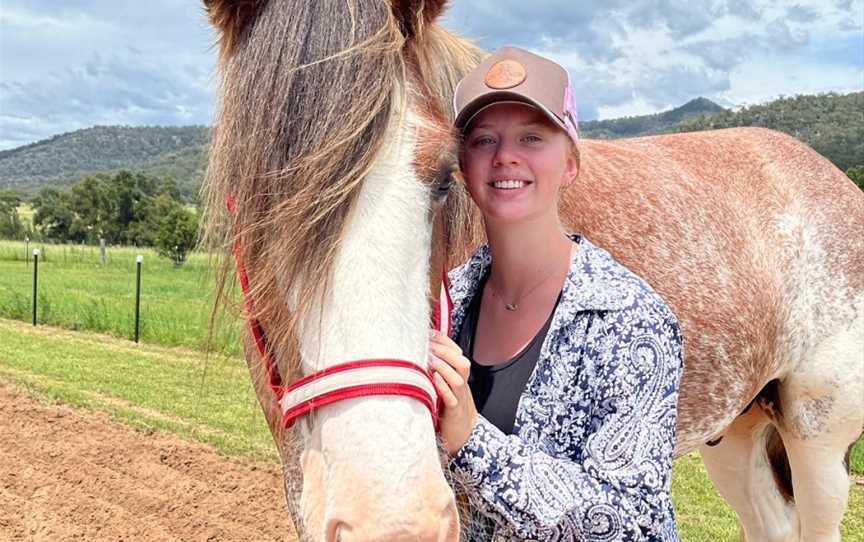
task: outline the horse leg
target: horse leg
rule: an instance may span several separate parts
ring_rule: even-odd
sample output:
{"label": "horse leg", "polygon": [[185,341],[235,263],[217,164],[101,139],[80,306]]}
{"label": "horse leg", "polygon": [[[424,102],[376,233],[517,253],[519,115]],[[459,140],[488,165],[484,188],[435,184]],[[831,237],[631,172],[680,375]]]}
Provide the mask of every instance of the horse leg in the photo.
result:
{"label": "horse leg", "polygon": [[734,420],[719,443],[713,446],[704,445],[700,447],[700,453],[709,475],[719,492],[738,515],[745,540],[749,542],[788,542],[797,540],[798,520],[794,504],[786,493],[784,485],[776,483],[774,471],[775,457],[782,452],[782,444],[776,431],[769,418],[758,404],[753,404],[749,410]]}
{"label": "horse leg", "polygon": [[794,490],[801,527],[801,540],[816,542],[840,540],[840,525],[848,500],[849,482],[844,456],[861,431],[864,424],[864,318],[859,318],[857,324],[823,341],[796,371],[792,373],[780,387],[780,405],[781,411],[779,429],[786,447],[792,472]]}

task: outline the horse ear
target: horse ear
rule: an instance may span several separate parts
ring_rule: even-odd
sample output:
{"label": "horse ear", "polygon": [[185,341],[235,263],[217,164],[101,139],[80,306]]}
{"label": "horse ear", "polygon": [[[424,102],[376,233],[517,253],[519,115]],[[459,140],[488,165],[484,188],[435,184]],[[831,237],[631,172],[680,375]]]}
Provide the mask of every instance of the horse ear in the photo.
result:
{"label": "horse ear", "polygon": [[211,23],[220,33],[220,50],[221,56],[229,56],[238,43],[243,30],[256,16],[266,0],[203,0],[207,12]]}
{"label": "horse ear", "polygon": [[424,26],[433,22],[438,18],[446,6],[447,0],[391,0],[391,6],[394,15],[399,22],[400,26],[405,37],[414,37],[421,33]]}

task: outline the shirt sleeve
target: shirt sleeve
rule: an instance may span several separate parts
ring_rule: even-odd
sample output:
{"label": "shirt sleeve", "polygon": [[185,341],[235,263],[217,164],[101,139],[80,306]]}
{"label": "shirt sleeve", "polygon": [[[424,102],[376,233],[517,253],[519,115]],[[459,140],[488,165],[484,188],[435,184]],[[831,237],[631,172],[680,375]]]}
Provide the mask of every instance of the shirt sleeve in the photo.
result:
{"label": "shirt sleeve", "polygon": [[467,442],[452,459],[450,467],[466,485],[472,504],[506,531],[521,539],[551,541],[624,541],[676,539],[670,495],[671,469],[675,433],[678,392],[683,360],[681,332],[674,317],[641,307],[607,314],[610,321],[603,323],[605,329],[586,344],[584,355],[597,359],[596,392],[581,456],[575,459],[550,456],[536,445],[528,446],[516,435],[506,435],[488,421],[480,417]]}

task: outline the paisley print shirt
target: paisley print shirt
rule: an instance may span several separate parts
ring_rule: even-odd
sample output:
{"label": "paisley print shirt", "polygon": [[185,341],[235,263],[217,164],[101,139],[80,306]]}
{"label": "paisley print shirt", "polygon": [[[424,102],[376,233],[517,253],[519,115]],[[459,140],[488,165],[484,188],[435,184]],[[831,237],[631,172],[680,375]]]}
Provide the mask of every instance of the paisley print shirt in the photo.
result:
{"label": "paisley print shirt", "polygon": [[[450,472],[464,483],[475,515],[464,535],[467,540],[598,541],[678,541],[670,493],[670,483],[679,384],[683,367],[682,337],[675,315],[649,285],[581,235],[570,235],[579,245],[535,368],[519,400],[513,435],[506,435],[481,416],[463,448],[450,461]],[[477,285],[492,260],[485,244],[464,264],[449,273],[454,304],[453,327],[458,332]]]}

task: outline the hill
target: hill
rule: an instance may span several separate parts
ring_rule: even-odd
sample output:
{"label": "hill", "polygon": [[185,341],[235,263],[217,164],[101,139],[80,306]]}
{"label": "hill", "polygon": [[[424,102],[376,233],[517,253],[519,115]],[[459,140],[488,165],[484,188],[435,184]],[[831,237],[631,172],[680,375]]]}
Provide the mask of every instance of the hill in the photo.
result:
{"label": "hill", "polygon": [[203,126],[161,127],[97,126],[58,135],[46,140],[0,152],[0,188],[12,188],[27,196],[34,194],[44,185],[68,186],[83,175],[101,172],[113,173],[122,169],[141,171],[151,175],[174,177],[182,193],[188,199],[196,193],[204,172],[206,146],[209,140],[209,128]]}
{"label": "hill", "polygon": [[674,109],[656,114],[627,117],[609,120],[580,122],[580,133],[585,137],[591,139],[612,139],[643,136],[665,133],[676,132],[680,123],[690,119],[725,111],[722,107],[708,99],[700,97]]}
{"label": "hill", "polygon": [[735,111],[724,110],[713,115],[687,119],[679,126],[678,131],[686,132],[744,126],[756,126],[778,130],[789,134],[806,143],[819,153],[828,158],[844,172],[852,167],[864,165],[864,91],[847,94],[828,93],[817,95],[802,95],[781,98],[766,104],[754,105]]}
{"label": "hill", "polygon": [[[121,169],[141,171],[149,175],[174,177],[185,200],[194,200],[205,170],[209,128],[202,126],[158,127],[98,126],[60,135],[32,144],[0,152],[0,189],[13,188],[29,198],[45,185],[68,186],[83,175],[99,172],[114,173]],[[782,98],[765,104],[751,106],[735,111],[725,109],[705,98],[698,98],[672,110],[650,115],[579,123],[582,134],[585,138],[608,139],[739,126],[761,126],[786,132],[800,139],[828,158],[844,171],[854,166],[864,165],[864,91],[845,95],[833,93]]]}

